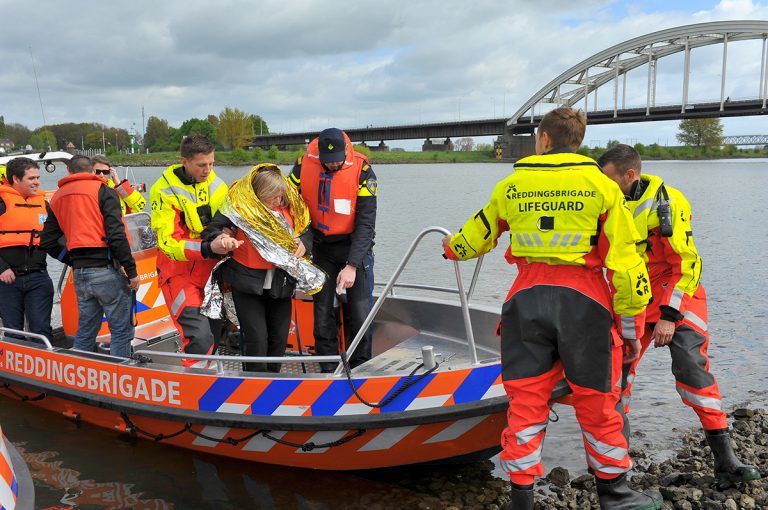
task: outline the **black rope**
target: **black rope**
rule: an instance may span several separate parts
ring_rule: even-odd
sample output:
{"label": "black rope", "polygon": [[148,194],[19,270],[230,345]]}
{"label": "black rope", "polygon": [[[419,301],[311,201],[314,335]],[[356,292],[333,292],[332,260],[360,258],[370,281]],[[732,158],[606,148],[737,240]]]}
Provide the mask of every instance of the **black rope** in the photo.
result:
{"label": "black rope", "polygon": [[140,354],[132,353],[130,357],[130,359],[131,359],[139,363],[151,363],[153,362],[152,358]]}
{"label": "black rope", "polygon": [[315,449],[328,448],[342,445],[366,433],[367,429],[358,429],[358,430],[335,441],[318,444],[311,442],[301,444],[283,440],[279,438],[270,435],[268,431],[259,431],[257,433],[279,444],[301,449],[302,451],[307,452],[311,451]]}
{"label": "black rope", "polygon": [[0,387],[6,390],[18,398],[21,402],[34,401],[38,401],[44,399],[48,394],[41,392],[36,396],[32,397],[26,396],[28,395],[23,395],[14,390],[8,383],[3,383]]}
{"label": "black rope", "polygon": [[[559,417],[558,413],[556,412],[554,408],[550,408],[550,413],[548,417],[548,420],[553,423],[554,423],[558,422],[560,418]],[[554,418],[551,416],[554,415]]]}
{"label": "black rope", "polygon": [[272,436],[268,430],[257,430],[237,439],[229,436],[222,438],[218,438],[210,436],[192,429],[192,424],[188,422],[179,430],[171,434],[154,434],[142,429],[135,424],[125,412],[121,412],[120,415],[127,427],[129,432],[137,433],[150,438],[157,442],[175,437],[187,432],[195,436],[212,442],[229,444],[235,446],[256,436],[260,435],[277,443],[301,449],[302,451],[307,452],[320,448],[328,448],[344,444],[364,434],[367,430],[359,429],[353,433],[343,437],[338,440],[330,442],[318,444],[311,442],[303,443],[296,443],[288,441]]}
{"label": "black rope", "polygon": [[411,387],[433,372],[439,367],[439,363],[436,362],[434,367],[425,372],[414,379],[411,379],[420,368],[424,366],[423,363],[416,366],[412,372],[405,378],[405,382],[387,398],[376,404],[367,401],[361,397],[352,380],[351,371],[348,361],[346,352],[342,352],[341,355],[343,367],[350,386],[358,400],[365,405],[374,408],[381,408],[392,402],[393,400],[407,389]]}

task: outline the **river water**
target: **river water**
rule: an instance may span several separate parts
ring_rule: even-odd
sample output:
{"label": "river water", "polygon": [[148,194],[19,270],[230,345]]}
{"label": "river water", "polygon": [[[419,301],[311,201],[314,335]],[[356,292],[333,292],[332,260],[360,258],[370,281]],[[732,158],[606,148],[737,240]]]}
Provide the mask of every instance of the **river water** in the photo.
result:
{"label": "river water", "polygon": [[[36,478],[38,508],[102,508],[181,509],[210,508],[309,509],[364,508],[371,502],[390,501],[394,493],[401,508],[416,508],[438,468],[412,468],[351,474],[314,472],[248,463],[201,454],[143,440],[129,441],[114,433],[84,424],[79,425],[28,405],[2,398],[0,402],[0,422],[9,437],[25,455]],[[765,337],[768,326],[768,236],[765,232],[766,208],[764,197],[768,184],[768,160],[645,162],[644,171],[662,176],[667,184],[681,189],[692,203],[695,240],[704,263],[703,281],[709,298],[710,355],[713,374],[717,377],[727,410],[742,406],[767,406],[768,362]],[[511,164],[378,165],[379,195],[375,268],[377,280],[387,280],[414,237],[426,226],[440,225],[453,231],[486,202],[495,183],[513,171]],[[674,388],[668,349],[650,349],[640,366],[630,416],[636,435],[634,446],[643,446],[653,460],[662,460],[677,444],[677,429],[698,425],[694,412],[682,405]],[[558,404],[559,421],[549,426],[544,453],[546,469],[564,465],[573,475],[585,472],[582,447],[572,409]],[[440,237],[427,237],[400,281],[455,287],[453,268],[440,257]],[[485,259],[473,301],[499,308],[516,272],[503,261],[504,243]],[[134,168],[130,173],[131,180],[151,185],[162,170],[155,168]],[[245,167],[221,167],[216,172],[228,182],[245,174]],[[489,476],[504,477],[495,462],[476,465]],[[54,175],[43,175],[43,188],[54,189],[61,167]],[[452,469],[460,476],[458,468],[439,468],[442,476],[450,476]],[[462,264],[467,284],[473,265]]]}

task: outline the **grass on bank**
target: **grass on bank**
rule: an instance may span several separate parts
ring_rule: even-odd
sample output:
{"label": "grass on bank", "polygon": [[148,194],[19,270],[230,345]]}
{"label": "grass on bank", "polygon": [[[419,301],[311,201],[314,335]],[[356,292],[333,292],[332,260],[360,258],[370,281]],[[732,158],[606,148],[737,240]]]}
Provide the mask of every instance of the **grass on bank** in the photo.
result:
{"label": "grass on bank", "polygon": [[[365,148],[355,147],[368,156],[372,164],[462,163],[496,162],[493,151],[460,151],[448,152],[440,151],[418,152],[375,152]],[[635,148],[645,160],[651,160],[742,158],[768,158],[768,148],[741,149],[728,145],[723,148],[677,147],[663,147],[655,144],[647,146],[638,143]],[[268,162],[284,165],[292,165],[303,152],[295,150],[291,151],[280,151],[275,147],[268,150],[255,149],[251,152],[240,149],[230,152],[216,151],[216,161],[217,165],[247,166]],[[132,154],[118,153],[110,154],[110,161],[114,164],[124,166],[166,166],[180,162],[178,152],[159,152],[147,154]],[[594,158],[598,157],[607,149],[598,147],[593,148],[583,147],[578,152]]]}

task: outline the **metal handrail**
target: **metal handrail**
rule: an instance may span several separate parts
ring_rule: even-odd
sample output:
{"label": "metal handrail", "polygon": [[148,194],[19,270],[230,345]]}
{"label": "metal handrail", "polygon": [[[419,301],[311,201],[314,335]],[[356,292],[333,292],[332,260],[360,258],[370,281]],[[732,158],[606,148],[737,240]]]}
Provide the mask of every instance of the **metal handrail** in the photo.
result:
{"label": "metal handrail", "polygon": [[[351,357],[364,336],[394,285],[409,261],[413,253],[423,237],[430,233],[435,232],[445,235],[452,234],[444,227],[433,226],[425,229],[417,235],[379,296],[347,350],[347,356]],[[454,261],[454,265],[457,281],[458,292],[461,304],[470,357],[473,365],[478,365],[478,358],[470,319],[468,297],[464,290],[458,261]],[[334,372],[334,377],[342,374],[343,366],[339,365]],[[477,277],[479,262],[472,280]],[[473,286],[469,287],[474,290]]]}
{"label": "metal handrail", "polygon": [[26,331],[18,330],[4,327],[0,327],[0,333],[3,338],[9,333],[21,336],[37,339],[41,340],[49,351],[54,348],[50,342],[48,338],[41,334],[38,334]]}
{"label": "metal handrail", "polygon": [[162,357],[213,361],[217,362],[217,368],[219,372],[223,371],[223,362],[269,363],[275,363],[306,362],[315,363],[328,362],[339,363],[342,361],[340,355],[313,355],[281,356],[277,357],[271,356],[251,356],[229,355],[203,354],[193,354],[174,352],[168,352],[149,350],[137,350],[134,354],[152,357]]}

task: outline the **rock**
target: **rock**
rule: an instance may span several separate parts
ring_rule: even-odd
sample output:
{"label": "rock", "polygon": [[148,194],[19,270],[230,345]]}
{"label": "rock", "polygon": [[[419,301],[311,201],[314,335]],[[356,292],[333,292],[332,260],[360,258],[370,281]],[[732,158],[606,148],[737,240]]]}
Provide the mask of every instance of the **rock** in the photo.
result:
{"label": "rock", "polygon": [[751,497],[745,494],[743,495],[742,495],[739,502],[741,507],[745,509],[751,510],[756,508],[756,504],[754,498]]}
{"label": "rock", "polygon": [[723,504],[723,508],[727,509],[728,510],[738,510],[738,506],[734,500],[730,498],[727,498]]}
{"label": "rock", "polygon": [[740,408],[733,411],[733,417],[738,420],[748,419],[753,417],[756,413],[755,410],[750,409],[746,408]]}
{"label": "rock", "polygon": [[560,467],[555,467],[549,474],[547,478],[549,482],[558,487],[563,487],[567,486],[570,480],[570,475],[568,470],[564,468]]}
{"label": "rock", "polygon": [[571,481],[571,487],[578,489],[584,489],[591,490],[594,486],[595,482],[593,476],[589,474],[585,474],[576,478]]}

